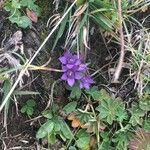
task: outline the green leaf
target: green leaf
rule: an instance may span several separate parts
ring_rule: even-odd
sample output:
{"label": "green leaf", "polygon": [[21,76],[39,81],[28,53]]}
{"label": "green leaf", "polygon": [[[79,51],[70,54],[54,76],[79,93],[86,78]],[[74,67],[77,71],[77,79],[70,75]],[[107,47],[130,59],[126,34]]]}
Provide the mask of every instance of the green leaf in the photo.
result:
{"label": "green leaf", "polygon": [[125,132],[121,132],[117,134],[116,134],[114,138],[112,140],[115,144],[116,142],[116,150],[127,150],[128,148],[127,149],[128,143],[128,134]]}
{"label": "green leaf", "polygon": [[61,126],[57,120],[54,120],[55,125],[54,130],[55,132],[59,132],[61,130]]}
{"label": "green leaf", "polygon": [[14,7],[13,8],[11,3],[10,3],[6,3],[4,8],[6,11],[10,11],[11,13],[15,12],[16,9]]}
{"label": "green leaf", "polygon": [[34,100],[32,99],[31,99],[27,101],[26,104],[31,107],[34,107],[36,104]]}
{"label": "green leaf", "polygon": [[36,135],[37,140],[38,139],[46,137],[48,134],[49,133],[50,135],[54,128],[54,123],[50,120],[49,120],[41,126],[38,131]]}
{"label": "green leaf", "polygon": [[69,150],[77,150],[74,146],[71,146],[70,145]]}
{"label": "green leaf", "polygon": [[[5,98],[9,92],[11,88],[11,81],[8,79],[7,81],[6,79],[2,88],[2,91],[4,95],[3,96],[2,100],[3,102]],[[9,97],[9,98],[6,104],[5,105],[4,113],[5,111],[4,115],[6,116],[3,116],[7,118],[8,113],[10,104],[10,98],[12,97]]]}
{"label": "green leaf", "polygon": [[112,99],[108,92],[104,89],[101,89],[100,91],[101,99],[105,100],[110,99]]}
{"label": "green leaf", "polygon": [[34,11],[38,17],[39,15],[40,17],[41,11],[39,6],[35,4],[35,0],[21,0],[20,3],[22,6],[29,8],[29,9]]}
{"label": "green leaf", "polygon": [[103,141],[100,145],[101,149],[99,150],[109,150],[110,149],[110,145],[111,143],[109,135],[111,133],[105,132],[101,132],[100,134]]}
{"label": "green leaf", "polygon": [[144,120],[143,124],[143,128],[148,131],[150,131],[150,118],[148,118]]}
{"label": "green leaf", "polygon": [[90,141],[90,137],[89,136],[87,137],[81,137],[76,141],[77,147],[83,149],[87,149],[89,146]]}
{"label": "green leaf", "polygon": [[63,141],[67,141],[65,140],[67,139],[62,132],[59,132],[59,135]]}
{"label": "green leaf", "polygon": [[86,131],[85,129],[81,129],[77,132],[76,136],[77,138],[84,137],[88,137],[89,135]]}
{"label": "green leaf", "polygon": [[52,119],[53,115],[52,111],[51,110],[47,110],[43,112],[42,113],[42,114],[45,118]]}
{"label": "green leaf", "polygon": [[93,17],[92,15],[90,16],[99,26],[100,27],[105,30],[111,32],[113,29],[113,25],[110,19],[103,15],[99,13],[100,14],[95,14]]}
{"label": "green leaf", "polygon": [[90,95],[91,95],[94,100],[98,100],[102,97],[101,96],[100,92],[96,86],[94,86],[88,90],[86,90],[86,93]]}
{"label": "green leaf", "polygon": [[25,113],[26,112],[28,108],[27,105],[25,105],[21,108],[20,112],[21,110],[21,113]]}
{"label": "green leaf", "polygon": [[126,120],[128,117],[127,112],[123,109],[125,108],[121,109],[120,107],[119,111],[118,109],[116,113],[117,119],[117,121],[122,122],[124,121],[122,120]]}
{"label": "green leaf", "polygon": [[17,22],[16,22],[19,27],[26,28],[30,26],[31,26],[32,23],[30,19],[26,16],[21,16],[18,20]]}
{"label": "green leaf", "polygon": [[[144,89],[145,93],[146,93],[150,94],[150,83],[149,81]],[[149,56],[150,58],[150,54],[149,52]],[[150,63],[150,59],[149,57],[149,61]]]}
{"label": "green leaf", "polygon": [[75,111],[75,110],[77,106],[77,102],[75,101],[68,103],[63,109],[68,113],[70,113],[74,111]]}
{"label": "green leaf", "polygon": [[101,113],[99,115],[101,119],[105,119],[105,121],[106,121],[110,124],[114,123],[112,122],[116,120],[117,120],[121,122],[124,121],[122,120],[127,118],[127,114],[125,110],[123,109],[125,109],[124,105],[121,100],[116,98],[117,99],[110,99],[112,98],[106,99],[108,98],[101,100],[101,102],[97,108],[95,109]]}
{"label": "green leaf", "polygon": [[23,113],[27,113],[28,116],[34,115],[33,114],[34,109],[33,108],[36,104],[34,100],[32,99],[31,99],[27,101],[25,105],[21,108],[21,112]]}
{"label": "green leaf", "polygon": [[[58,41],[62,36],[64,32],[66,25],[68,21],[69,15],[71,14],[68,13],[61,23],[59,27],[59,29],[57,33],[57,36],[55,37],[55,41],[53,45],[52,50],[53,51]],[[67,5],[66,8],[65,7],[64,11],[65,13],[68,7]]]}
{"label": "green leaf", "polygon": [[17,1],[19,0],[12,0],[12,5],[11,3],[12,7],[13,7],[17,9],[20,9],[21,8],[21,4]]}
{"label": "green leaf", "polygon": [[142,125],[143,119],[142,117],[145,115],[145,112],[139,108],[137,104],[132,104],[132,108],[129,109],[130,114],[131,112],[131,117],[129,121],[129,123],[130,123],[134,126],[138,125],[136,124]]}
{"label": "green leaf", "polygon": [[60,117],[56,115],[52,118],[52,120],[54,123],[55,124],[54,129],[55,132],[59,132],[61,129],[60,120],[59,122],[60,118]]}
{"label": "green leaf", "polygon": [[76,83],[73,87],[70,88],[71,91],[70,96],[71,98],[75,98],[79,99],[81,95],[81,90],[79,84],[80,83]]}
{"label": "green leaf", "polygon": [[116,111],[115,102],[111,99],[107,99],[109,100],[105,100],[101,101],[101,104],[95,109],[101,113],[99,115],[101,119],[107,118],[106,119],[106,121],[110,124],[112,124],[113,120],[115,120],[116,117],[115,116]]}
{"label": "green leaf", "polygon": [[91,114],[93,113],[82,111],[84,110],[78,109],[77,116],[80,120],[82,123],[87,123],[91,118]]}
{"label": "green leaf", "polygon": [[[4,97],[6,97],[11,88],[11,81],[8,79],[7,81],[6,79],[2,88],[3,94],[4,92],[3,98],[4,99]],[[3,101],[3,100],[2,100],[2,101]]]}
{"label": "green leaf", "polygon": [[31,26],[32,23],[30,19],[26,16],[15,16],[15,15],[9,18],[9,19],[12,23],[16,23],[19,27],[26,28],[29,26]]}
{"label": "green leaf", "polygon": [[146,93],[144,93],[144,95],[140,98],[139,102],[139,106],[142,110],[146,111],[150,111],[150,94]]}
{"label": "green leaf", "polygon": [[56,136],[54,132],[50,133],[52,134],[48,134],[48,143],[51,144],[55,144],[56,140]]}
{"label": "green leaf", "polygon": [[27,107],[26,112],[29,116],[33,115],[33,111],[34,111],[32,107]]}
{"label": "green leaf", "polygon": [[11,22],[12,23],[17,23],[19,21],[19,17],[21,16],[14,16],[16,15],[9,17],[9,19]]}
{"label": "green leaf", "polygon": [[122,99],[115,99],[117,104],[117,108],[116,113],[117,119],[116,120],[120,122],[124,122],[122,121],[125,120],[128,118],[128,115],[125,109],[125,105],[124,104],[121,100]]}
{"label": "green leaf", "polygon": [[20,3],[22,6],[27,7],[31,9],[32,7],[32,6],[36,5],[34,4],[35,0],[21,0]]}
{"label": "green leaf", "polygon": [[69,127],[64,120],[60,117],[59,118],[59,122],[61,129],[62,132],[65,137],[65,138],[70,139],[74,138],[73,137],[73,135]]}

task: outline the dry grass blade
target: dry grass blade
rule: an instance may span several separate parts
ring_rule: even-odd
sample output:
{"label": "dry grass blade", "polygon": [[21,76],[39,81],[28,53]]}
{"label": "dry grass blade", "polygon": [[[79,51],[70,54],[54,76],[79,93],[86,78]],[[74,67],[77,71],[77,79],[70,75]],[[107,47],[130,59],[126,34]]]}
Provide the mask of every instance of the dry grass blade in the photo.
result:
{"label": "dry grass blade", "polygon": [[86,48],[89,49],[91,48],[88,46],[88,31],[86,27],[83,27],[83,42]]}
{"label": "dry grass blade", "polygon": [[[50,25],[49,25],[50,23],[53,24],[51,23],[51,20],[54,20],[55,18],[58,18],[59,17],[60,18],[60,15],[59,14],[55,14],[48,19],[47,24],[46,26],[49,27]],[[53,18],[54,18],[54,19]]]}
{"label": "dry grass blade", "polygon": [[124,58],[125,52],[124,45],[125,45],[124,41],[123,26],[122,25],[123,21],[121,4],[121,0],[118,0],[118,9],[119,23],[120,27],[119,28],[120,34],[120,38],[121,50],[118,64],[114,74],[113,81],[111,82],[116,83],[118,83],[118,80],[120,76],[123,65]]}
{"label": "dry grass blade", "polygon": [[77,24],[78,20],[78,18],[76,17],[72,19],[74,20],[71,21],[71,24],[68,30],[68,31],[65,43],[65,47],[67,47],[67,45],[71,39],[73,35],[73,33],[76,29]]}
{"label": "dry grass blade", "polygon": [[134,137],[129,143],[129,149],[132,150],[149,150],[150,146],[150,132],[146,131],[142,129],[140,129],[136,131],[136,135]]}
{"label": "dry grass blade", "polygon": [[79,7],[76,11],[73,16],[78,17],[82,14],[83,14],[83,12],[87,9],[88,5],[87,4],[83,4],[85,5]]}

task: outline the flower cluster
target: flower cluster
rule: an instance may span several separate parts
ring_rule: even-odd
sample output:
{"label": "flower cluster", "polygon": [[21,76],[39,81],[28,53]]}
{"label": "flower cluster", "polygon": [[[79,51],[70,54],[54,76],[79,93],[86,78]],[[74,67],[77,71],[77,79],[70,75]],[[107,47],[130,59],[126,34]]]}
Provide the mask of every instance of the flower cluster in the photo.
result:
{"label": "flower cluster", "polygon": [[81,58],[80,58],[76,55],[74,55],[69,52],[65,52],[64,55],[59,58],[60,62],[61,62],[62,66],[63,75],[62,75],[61,79],[67,81],[68,85],[72,87],[75,83],[76,80],[80,81],[80,88],[86,88],[88,89],[93,82],[93,81],[90,75],[87,75],[87,66],[81,62]]}

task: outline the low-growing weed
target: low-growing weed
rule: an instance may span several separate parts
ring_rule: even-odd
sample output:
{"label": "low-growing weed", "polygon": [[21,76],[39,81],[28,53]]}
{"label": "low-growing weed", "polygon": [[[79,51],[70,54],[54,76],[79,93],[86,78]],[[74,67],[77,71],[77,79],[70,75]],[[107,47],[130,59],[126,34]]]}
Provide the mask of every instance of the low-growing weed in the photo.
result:
{"label": "low-growing weed", "polygon": [[[19,27],[26,28],[31,26],[32,25],[32,21],[35,21],[36,23],[36,17],[40,15],[40,10],[39,6],[35,4],[35,0],[10,0],[6,1],[4,9],[10,13],[10,16],[8,17],[11,22],[12,23],[16,23]],[[24,9],[26,9],[26,14],[28,15],[23,15],[25,14]]]}
{"label": "low-growing weed", "polygon": [[20,113],[25,113],[29,116],[32,116],[34,112],[36,104],[34,100],[32,99],[28,100],[25,104],[24,106],[23,104],[23,106],[20,111],[22,112]]}
{"label": "low-growing weed", "polygon": [[60,116],[59,116],[57,112],[58,112],[58,108],[54,106],[53,106],[52,110],[48,110],[43,112],[42,115],[47,119],[46,122],[42,125],[41,126],[38,131],[36,135],[36,136],[38,139],[42,138],[46,138],[48,139],[48,143],[50,144],[54,144],[56,141],[56,136],[58,136],[65,142],[66,140],[73,139],[74,136],[70,128],[66,123],[64,119]]}
{"label": "low-growing weed", "polygon": [[[134,138],[134,130],[138,127],[142,127],[149,131],[149,118],[147,121],[146,117],[149,110],[150,112],[150,107],[148,107],[149,99],[147,94],[143,95],[139,101],[139,103],[132,103],[131,107],[127,108],[122,100],[123,99],[112,97],[105,89],[98,90],[98,87],[94,86],[89,89],[83,90],[78,96],[78,88],[76,87],[80,85],[74,85],[74,88],[71,89],[71,98],[72,96],[72,90],[74,94],[73,99],[77,99],[76,96],[80,99],[84,97],[86,102],[85,107],[81,107],[77,101],[72,101],[68,103],[68,104],[64,106],[63,110],[65,114],[65,118],[61,117],[61,115],[56,111],[49,110],[43,113],[43,116],[47,118],[47,120],[40,128],[37,133],[37,138],[47,138],[50,144],[55,143],[56,135],[59,135],[66,144],[61,146],[65,149],[82,149],[84,150],[93,148],[101,150],[112,149],[114,147],[118,150],[127,150],[131,139],[131,134]],[[70,123],[69,125],[68,120]]]}

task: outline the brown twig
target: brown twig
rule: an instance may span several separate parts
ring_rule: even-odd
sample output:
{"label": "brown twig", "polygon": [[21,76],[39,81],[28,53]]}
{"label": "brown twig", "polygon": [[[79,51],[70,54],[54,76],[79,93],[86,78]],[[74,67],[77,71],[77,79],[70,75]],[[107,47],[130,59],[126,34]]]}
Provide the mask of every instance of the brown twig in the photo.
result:
{"label": "brown twig", "polygon": [[115,70],[114,76],[113,77],[113,81],[111,82],[116,83],[118,83],[118,80],[120,76],[123,64],[125,52],[124,45],[125,45],[124,40],[123,28],[122,24],[123,20],[122,14],[121,1],[122,0],[118,0],[118,10],[119,22],[119,26],[120,38],[121,50],[118,64]]}

